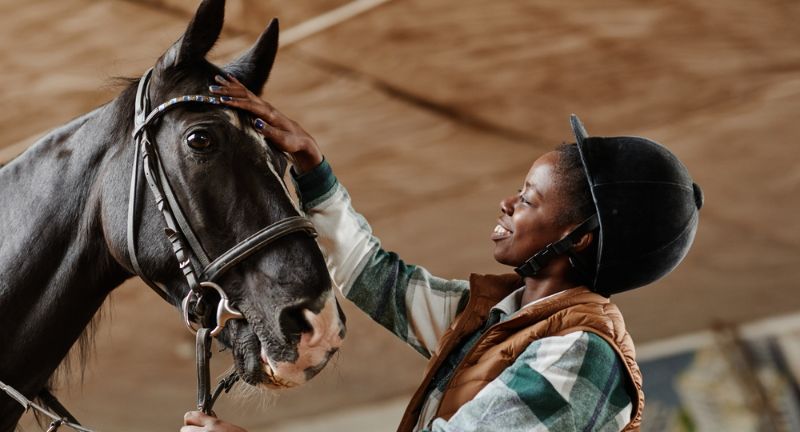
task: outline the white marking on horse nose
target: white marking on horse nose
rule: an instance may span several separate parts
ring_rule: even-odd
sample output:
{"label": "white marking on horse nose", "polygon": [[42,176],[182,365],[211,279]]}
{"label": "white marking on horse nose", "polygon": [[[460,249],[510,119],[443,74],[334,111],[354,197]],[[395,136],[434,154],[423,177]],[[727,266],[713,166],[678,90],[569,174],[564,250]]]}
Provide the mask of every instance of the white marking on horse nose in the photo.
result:
{"label": "white marking on horse nose", "polygon": [[303,315],[311,328],[311,332],[304,333],[302,337],[307,347],[312,348],[324,343],[332,347],[338,347],[341,342],[340,333],[340,319],[336,302],[335,296],[331,295],[321,312],[316,314],[307,309],[303,309]]}
{"label": "white marking on horse nose", "polygon": [[309,347],[313,347],[317,346],[322,339],[324,331],[323,332],[324,324],[321,315],[314,314],[314,313],[307,309],[306,308],[303,312],[304,317],[312,328],[311,337],[308,339],[307,344]]}

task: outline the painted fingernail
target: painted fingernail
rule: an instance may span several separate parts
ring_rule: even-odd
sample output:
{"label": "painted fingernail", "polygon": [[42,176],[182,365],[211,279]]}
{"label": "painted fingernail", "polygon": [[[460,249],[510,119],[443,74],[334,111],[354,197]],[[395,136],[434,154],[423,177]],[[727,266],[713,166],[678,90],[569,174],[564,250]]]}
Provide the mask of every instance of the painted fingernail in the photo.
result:
{"label": "painted fingernail", "polygon": [[262,119],[258,118],[257,118],[254,123],[254,127],[259,130],[263,130],[266,125],[266,124]]}
{"label": "painted fingernail", "polygon": [[226,102],[232,101],[232,97],[228,96],[221,96],[220,99],[221,101]]}
{"label": "painted fingernail", "polygon": [[220,75],[216,75],[214,80],[220,83],[224,83],[223,84],[227,82],[227,81],[224,77]]}
{"label": "painted fingernail", "polygon": [[209,88],[210,91],[213,92],[218,92],[222,90],[222,87],[220,86],[214,85],[210,85]]}

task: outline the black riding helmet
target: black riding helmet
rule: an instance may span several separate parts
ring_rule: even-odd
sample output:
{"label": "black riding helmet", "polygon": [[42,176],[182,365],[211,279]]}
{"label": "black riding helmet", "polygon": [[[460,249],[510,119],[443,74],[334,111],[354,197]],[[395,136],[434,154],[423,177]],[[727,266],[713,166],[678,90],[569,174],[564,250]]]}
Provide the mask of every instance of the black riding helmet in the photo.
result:
{"label": "black riding helmet", "polygon": [[[655,281],[672,271],[686,255],[694,239],[703,198],[700,187],[693,182],[685,166],[666,148],[648,139],[639,137],[589,137],[578,117],[572,114],[571,121],[583,167],[591,192],[597,213],[585,221],[563,239],[548,246],[515,270],[522,276],[533,276],[553,257],[563,254],[570,254],[572,264],[587,275],[593,290],[605,296],[637,288]],[[573,250],[573,244],[584,234],[599,227],[596,267],[592,269],[581,269],[580,260]]]}

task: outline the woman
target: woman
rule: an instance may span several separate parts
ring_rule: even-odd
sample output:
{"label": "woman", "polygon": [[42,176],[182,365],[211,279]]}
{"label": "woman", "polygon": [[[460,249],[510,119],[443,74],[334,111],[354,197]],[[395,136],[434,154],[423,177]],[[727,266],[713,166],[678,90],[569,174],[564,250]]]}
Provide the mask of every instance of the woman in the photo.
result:
{"label": "woman", "polygon": [[[393,253],[384,251],[363,217],[353,210],[345,188],[338,183],[312,136],[232,78],[216,78],[220,85],[210,87],[230,106],[250,111],[257,117],[254,125],[270,142],[293,157],[293,174],[303,207],[318,230],[332,277],[345,295],[371,317],[430,359],[424,380],[413,397],[398,429],[402,431],[623,430],[639,430],[644,401],[641,375],[634,358],[634,347],[618,308],[607,299],[611,294],[643,286],[667,274],[683,259],[694,237],[703,196],[683,165],[668,150],[649,140],[631,137],[589,138],[575,115],[571,120],[577,143],[562,146],[535,160],[519,191],[500,202],[500,216],[491,237],[496,261],[514,267],[515,275],[472,275],[469,281],[440,279],[418,266],[407,265]],[[242,429],[195,411],[186,414],[184,431],[238,431]]]}

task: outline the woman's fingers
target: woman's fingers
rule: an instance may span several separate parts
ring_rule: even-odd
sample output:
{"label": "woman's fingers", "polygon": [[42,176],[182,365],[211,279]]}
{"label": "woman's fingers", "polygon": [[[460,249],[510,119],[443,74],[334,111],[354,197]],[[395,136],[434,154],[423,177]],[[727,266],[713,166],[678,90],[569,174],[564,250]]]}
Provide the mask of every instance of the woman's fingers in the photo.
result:
{"label": "woman's fingers", "polygon": [[253,127],[269,140],[274,145],[284,151],[292,154],[310,149],[314,150],[318,153],[314,139],[296,123],[288,118],[269,103],[265,101],[250,91],[233,76],[229,75],[224,77],[216,75],[215,80],[221,86],[210,86],[210,91],[215,94],[220,95],[221,102],[227,106],[250,112],[256,117],[253,123]]}
{"label": "woman's fingers", "polygon": [[217,86],[213,85],[209,87],[214,91],[219,90],[239,92],[243,94],[247,92],[247,88],[237,80],[231,76],[227,78],[217,74],[214,78],[217,83],[221,85]]}
{"label": "woman's fingers", "polygon": [[231,74],[226,74],[225,76],[219,75],[214,76],[215,81],[222,85],[226,87],[233,88],[238,88],[247,89],[236,77]]}
{"label": "woman's fingers", "polygon": [[273,127],[286,128],[287,124],[284,118],[282,118],[276,110],[263,101],[259,99],[222,96],[219,100],[226,105],[248,111],[264,121]]}
{"label": "woman's fingers", "polygon": [[180,430],[180,432],[246,432],[244,429],[226,422],[220,420],[212,416],[207,415],[199,411],[190,411],[185,414],[184,419],[184,425]]}
{"label": "woman's fingers", "polygon": [[285,130],[270,126],[260,119],[256,119],[254,122],[254,128],[259,132],[272,144],[282,151],[289,153],[293,153],[300,149],[302,144],[297,136],[294,132]]}
{"label": "woman's fingers", "polygon": [[226,74],[226,75],[224,78],[231,82],[232,82],[241,86],[244,86],[234,75],[230,74]]}
{"label": "woman's fingers", "polygon": [[234,107],[244,109],[249,111],[253,106],[253,102],[246,98],[233,97],[227,96],[223,96],[219,98],[223,104]]}
{"label": "woman's fingers", "polygon": [[221,96],[220,101],[225,105],[251,112],[262,118],[268,119],[269,111],[264,108],[260,103],[249,98],[225,96]]}
{"label": "woman's fingers", "polygon": [[221,95],[226,95],[234,97],[244,98],[248,98],[247,90],[243,88],[212,85],[209,87],[209,91],[214,94]]}
{"label": "woman's fingers", "polygon": [[214,78],[222,86],[210,86],[209,88],[212,93],[228,97],[221,97],[222,102],[228,105],[247,110],[253,113],[264,120],[271,125],[280,128],[287,129],[291,127],[291,123],[288,118],[281,113],[270,104],[259,97],[250,91],[231,75],[224,77],[218,75]]}
{"label": "woman's fingers", "polygon": [[294,124],[291,120],[269,103],[261,99],[256,97],[259,102],[263,104],[265,113],[259,116],[272,126],[287,130],[294,130]]}
{"label": "woman's fingers", "polygon": [[213,85],[209,86],[209,90],[214,94],[225,95],[242,98],[248,97],[249,90],[240,83],[229,81],[219,75],[215,76],[215,81],[221,85]]}
{"label": "woman's fingers", "polygon": [[221,75],[215,75],[214,80],[215,78],[215,81],[223,85],[227,85],[231,84],[231,82]]}
{"label": "woman's fingers", "polygon": [[190,411],[184,414],[184,425],[191,426],[208,426],[212,425],[217,422],[219,422],[217,418],[206,414],[200,411]]}
{"label": "woman's fingers", "polygon": [[289,133],[276,127],[272,127],[264,122],[263,124],[257,120],[254,123],[254,128],[258,131],[268,139],[283,149],[286,145],[288,138]]}

